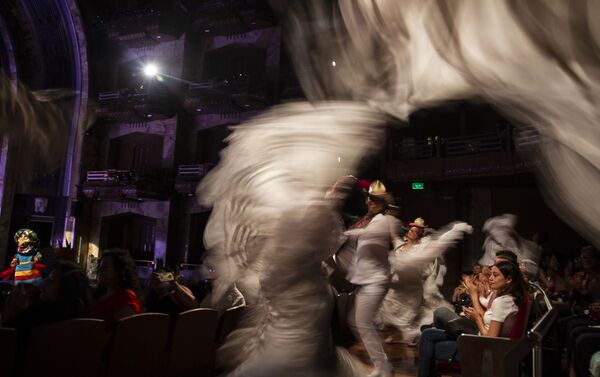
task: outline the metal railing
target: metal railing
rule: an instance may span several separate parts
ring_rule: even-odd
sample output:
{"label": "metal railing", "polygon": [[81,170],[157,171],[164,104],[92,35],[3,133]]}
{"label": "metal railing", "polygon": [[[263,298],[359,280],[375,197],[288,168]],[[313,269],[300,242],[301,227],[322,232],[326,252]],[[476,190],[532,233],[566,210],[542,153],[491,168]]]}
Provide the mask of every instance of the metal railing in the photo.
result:
{"label": "metal railing", "polygon": [[513,139],[516,150],[540,144],[541,142],[541,136],[539,132],[535,127],[531,126],[525,126],[523,127],[515,128],[513,133],[514,133]]}
{"label": "metal railing", "polygon": [[444,138],[436,136],[428,137],[406,137],[400,140],[395,140],[390,144],[388,155],[391,160],[403,160],[424,159],[438,157],[450,157],[486,153],[518,151],[541,143],[541,136],[535,127],[531,126],[516,127],[506,132],[496,132]]}
{"label": "metal railing", "polygon": [[117,100],[121,98],[121,91],[109,91],[105,92],[100,92],[98,95],[98,99],[100,102],[104,102],[108,101]]}
{"label": "metal railing", "polygon": [[205,89],[212,89],[216,86],[214,80],[199,80],[201,81],[190,82],[192,83],[188,84],[188,89],[190,90]]}
{"label": "metal railing", "polygon": [[209,169],[215,164],[205,163],[204,164],[182,165],[179,166],[177,172],[177,176],[182,178],[193,177],[200,177],[205,176]]}
{"label": "metal railing", "polygon": [[111,183],[130,182],[137,181],[138,177],[135,171],[129,170],[124,170],[108,169],[110,170],[90,171],[86,172],[86,181],[92,183]]}
{"label": "metal railing", "polygon": [[496,152],[504,150],[502,136],[496,133],[487,133],[478,135],[447,138],[443,141],[444,151],[446,156],[451,156],[471,154],[477,153]]}
{"label": "metal railing", "polygon": [[148,92],[142,89],[122,89],[120,90],[101,92],[98,95],[98,99],[100,103],[121,100],[125,101],[130,100],[138,100],[147,96]]}
{"label": "metal railing", "polygon": [[540,285],[534,282],[529,282],[529,284],[533,286],[542,294],[547,310],[537,321],[527,333],[527,338],[533,341],[534,345],[532,351],[532,375],[535,377],[540,377],[543,375],[542,370],[543,361],[542,356],[543,352],[542,347],[542,341],[552,325],[557,314],[552,305],[547,295]]}
{"label": "metal railing", "polygon": [[437,153],[436,145],[430,138],[406,138],[399,142],[395,142],[392,147],[391,156],[393,160],[401,160],[424,159],[436,157]]}

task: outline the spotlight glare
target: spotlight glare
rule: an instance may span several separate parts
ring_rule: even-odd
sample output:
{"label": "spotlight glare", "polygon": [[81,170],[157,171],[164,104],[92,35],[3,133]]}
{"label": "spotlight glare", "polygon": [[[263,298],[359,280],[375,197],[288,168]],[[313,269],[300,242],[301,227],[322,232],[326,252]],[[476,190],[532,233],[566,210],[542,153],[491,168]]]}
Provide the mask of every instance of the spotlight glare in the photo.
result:
{"label": "spotlight glare", "polygon": [[149,64],[144,67],[143,71],[146,76],[154,76],[158,74],[158,68],[153,64]]}

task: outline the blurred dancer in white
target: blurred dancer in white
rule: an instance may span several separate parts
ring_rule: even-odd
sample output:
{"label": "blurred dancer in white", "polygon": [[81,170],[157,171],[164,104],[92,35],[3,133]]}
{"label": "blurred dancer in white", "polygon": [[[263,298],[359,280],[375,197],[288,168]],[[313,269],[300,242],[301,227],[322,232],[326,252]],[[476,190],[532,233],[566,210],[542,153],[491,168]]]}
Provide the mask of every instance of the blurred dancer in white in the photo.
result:
{"label": "blurred dancer in white", "polygon": [[227,140],[230,145],[221,153],[221,161],[203,180],[198,190],[202,203],[214,207],[205,232],[205,243],[210,252],[206,262],[215,268],[216,277],[213,287],[213,300],[219,300],[234,282],[249,302],[249,310],[238,328],[231,333],[217,353],[217,361],[224,374],[231,377],[353,377],[361,375],[347,351],[333,344],[331,326],[334,304],[333,292],[321,269],[321,262],[337,250],[345,238],[339,212],[343,199],[354,183],[353,178],[342,179],[326,194],[328,187],[344,174],[355,172],[362,157],[372,155],[381,140],[383,119],[363,105],[338,103],[318,104],[298,103],[280,106],[236,129]]}
{"label": "blurred dancer in white", "polygon": [[380,181],[375,181],[370,185],[367,203],[369,220],[365,227],[347,231],[348,243],[356,243],[356,252],[354,260],[354,268],[349,275],[350,282],[357,285],[356,296],[354,306],[349,316],[349,323],[364,345],[375,368],[374,372],[369,376],[392,376],[392,366],[386,355],[375,325],[374,319],[387,292],[390,278],[390,267],[388,257],[391,240],[390,228],[392,222],[397,221],[393,216],[384,216],[383,212],[392,201],[391,195],[385,191],[385,187]]}
{"label": "blurred dancer in white", "polygon": [[439,256],[431,263],[426,268],[424,272],[423,291],[423,301],[422,313],[419,322],[419,326],[432,323],[433,317],[433,313],[437,308],[445,307],[450,310],[454,309],[453,305],[445,299],[441,291],[447,270],[443,256]]}
{"label": "blurred dancer in white", "polygon": [[517,255],[518,261],[523,267],[528,276],[533,279],[537,278],[538,268],[538,263],[540,262],[542,249],[536,243],[521,236],[515,229],[517,220],[517,216],[509,213],[487,219],[482,229],[487,235],[482,247],[484,254],[478,262],[483,265],[493,265],[496,257],[496,252],[502,250],[509,250],[513,252]]}
{"label": "blurred dancer in white", "polygon": [[[430,236],[422,237],[426,227],[425,222],[422,218],[417,218],[414,222],[409,224],[410,228],[406,235],[406,242],[396,248],[390,258],[393,273],[391,285],[378,314],[378,320],[381,324],[394,326],[401,332],[403,341],[411,342],[419,333],[419,326],[424,322],[432,323],[432,318],[423,318],[425,306],[423,272],[452,245],[463,238],[464,233],[472,233],[472,227],[464,222],[452,223],[448,231],[438,233],[440,237]],[[394,339],[388,338],[388,342]]]}

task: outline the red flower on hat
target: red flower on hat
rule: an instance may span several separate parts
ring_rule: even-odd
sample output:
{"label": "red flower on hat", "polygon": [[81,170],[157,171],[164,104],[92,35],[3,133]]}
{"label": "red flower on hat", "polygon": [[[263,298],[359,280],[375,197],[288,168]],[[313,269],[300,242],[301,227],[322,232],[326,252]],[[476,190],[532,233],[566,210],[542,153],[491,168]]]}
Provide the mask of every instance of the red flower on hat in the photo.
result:
{"label": "red flower on hat", "polygon": [[360,179],[358,179],[356,184],[357,184],[358,187],[366,191],[368,190],[372,182],[368,180]]}

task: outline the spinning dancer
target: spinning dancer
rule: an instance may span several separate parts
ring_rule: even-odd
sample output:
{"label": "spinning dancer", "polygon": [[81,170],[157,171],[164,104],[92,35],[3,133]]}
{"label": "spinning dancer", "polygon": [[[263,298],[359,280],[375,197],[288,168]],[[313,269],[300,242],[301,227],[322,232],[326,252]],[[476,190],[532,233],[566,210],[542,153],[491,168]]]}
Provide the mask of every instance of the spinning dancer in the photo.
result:
{"label": "spinning dancer", "polygon": [[[321,270],[321,263],[337,250],[345,238],[339,213],[346,190],[345,180],[326,196],[327,187],[339,177],[355,171],[362,156],[373,154],[381,136],[381,118],[365,106],[337,103],[316,106],[308,104],[291,104],[279,107],[245,125],[234,130],[219,165],[204,178],[198,192],[203,204],[213,206],[213,211],[205,232],[205,242],[209,251],[208,263],[214,267],[217,277],[214,283],[213,300],[218,300],[234,282],[251,302],[251,310],[236,330],[232,332],[218,352],[218,363],[228,376],[260,377],[271,376],[313,377],[328,376],[348,377],[361,375],[346,350],[333,346],[331,327],[334,301],[332,290]],[[256,145],[262,145],[260,153],[256,153]]]}
{"label": "spinning dancer", "polygon": [[535,242],[525,239],[516,232],[515,228],[517,217],[511,214],[504,214],[504,215],[493,217],[487,220],[483,226],[483,230],[487,235],[483,245],[484,254],[478,263],[485,265],[493,265],[497,254],[495,253],[501,250],[509,250],[513,252],[517,255],[519,263],[523,265],[528,276],[532,277],[536,277],[538,272],[538,264],[541,258],[541,249]]}
{"label": "spinning dancer", "polygon": [[[426,268],[454,244],[463,238],[464,233],[472,233],[472,227],[464,222],[458,222],[450,225],[449,229],[436,238],[430,236],[422,237],[426,227],[425,222],[422,218],[417,218],[414,222],[409,224],[410,228],[406,235],[407,241],[394,251],[390,258],[393,273],[390,288],[383,302],[378,319],[381,324],[394,326],[401,331],[403,341],[411,342],[419,333],[419,328],[421,321],[431,323],[431,318],[424,319],[424,293],[423,274]],[[394,340],[388,338],[388,342]]]}

